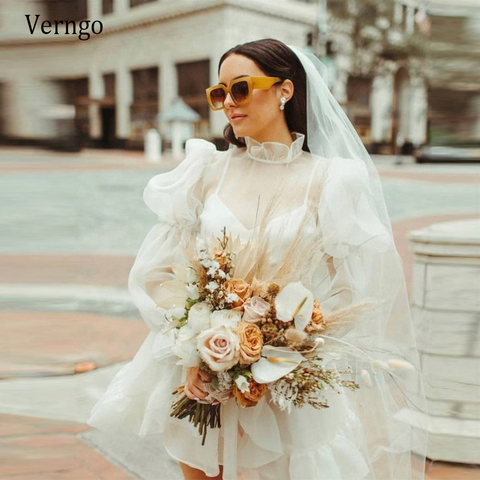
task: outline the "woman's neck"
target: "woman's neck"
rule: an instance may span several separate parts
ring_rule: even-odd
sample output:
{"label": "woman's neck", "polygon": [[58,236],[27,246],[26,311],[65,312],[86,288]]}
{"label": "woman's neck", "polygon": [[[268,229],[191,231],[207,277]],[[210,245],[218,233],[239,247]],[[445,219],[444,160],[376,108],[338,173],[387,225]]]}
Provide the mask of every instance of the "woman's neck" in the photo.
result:
{"label": "woman's neck", "polygon": [[260,143],[267,142],[275,142],[282,143],[288,146],[290,146],[294,140],[291,133],[288,128],[286,122],[284,122],[277,126],[272,126],[270,125],[262,131],[258,132],[250,137]]}

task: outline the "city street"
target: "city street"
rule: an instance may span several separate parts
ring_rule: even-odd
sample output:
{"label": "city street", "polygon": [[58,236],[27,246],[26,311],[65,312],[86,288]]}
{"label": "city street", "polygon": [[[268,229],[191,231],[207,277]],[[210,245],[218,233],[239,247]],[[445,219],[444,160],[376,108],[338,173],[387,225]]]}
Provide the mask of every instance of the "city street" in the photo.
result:
{"label": "city street", "polygon": [[[143,202],[141,193],[151,176],[174,167],[175,162],[167,158],[160,164],[147,164],[142,153],[119,150],[87,150],[77,154],[31,149],[1,148],[0,153],[0,202],[3,206],[0,247],[0,477],[6,480],[173,480],[182,478],[179,468],[155,441],[116,435],[112,437],[85,424],[91,408],[116,372],[132,358],[149,332],[130,298],[127,288],[128,274],[144,237],[157,220]],[[403,261],[407,286],[410,293],[413,255],[409,248],[407,233],[436,222],[477,217],[480,211],[480,164],[414,164],[412,157],[404,157],[399,166],[395,157],[373,157],[380,175],[397,247]],[[478,477],[480,467],[432,462],[427,467],[427,480],[472,480]]]}

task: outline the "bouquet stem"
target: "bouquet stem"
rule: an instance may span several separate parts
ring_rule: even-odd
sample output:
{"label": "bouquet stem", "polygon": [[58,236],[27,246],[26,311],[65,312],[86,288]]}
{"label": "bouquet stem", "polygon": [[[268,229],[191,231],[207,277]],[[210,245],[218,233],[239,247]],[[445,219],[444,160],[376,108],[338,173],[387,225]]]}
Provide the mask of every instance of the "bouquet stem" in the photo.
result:
{"label": "bouquet stem", "polygon": [[208,404],[200,403],[195,400],[189,398],[184,392],[184,386],[182,385],[172,392],[172,393],[178,397],[172,404],[172,409],[170,416],[175,418],[182,419],[188,417],[189,421],[197,427],[199,432],[202,437],[202,446],[204,445],[208,428],[221,428],[220,412],[221,404]]}

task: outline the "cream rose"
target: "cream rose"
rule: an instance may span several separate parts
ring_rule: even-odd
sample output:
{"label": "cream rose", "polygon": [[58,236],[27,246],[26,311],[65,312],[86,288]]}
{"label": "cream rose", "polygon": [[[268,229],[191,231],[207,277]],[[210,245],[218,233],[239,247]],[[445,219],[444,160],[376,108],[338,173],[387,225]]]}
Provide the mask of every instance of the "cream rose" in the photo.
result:
{"label": "cream rose", "polygon": [[233,329],[237,327],[241,319],[242,314],[238,311],[230,310],[216,310],[211,315],[211,327],[225,326]]}
{"label": "cream rose", "polygon": [[255,323],[259,321],[266,316],[271,307],[270,303],[265,300],[259,296],[252,296],[244,305],[244,313],[242,319],[243,321],[251,323]]}
{"label": "cream rose", "polygon": [[240,349],[239,338],[230,328],[223,326],[219,326],[205,330],[198,335],[197,342],[197,348],[200,356],[213,371],[223,371],[229,369],[238,363],[240,356]]}
{"label": "cream rose", "polygon": [[260,358],[263,345],[263,336],[259,327],[255,324],[244,322],[240,322],[235,331],[238,336],[240,344],[240,362],[243,364],[249,365],[255,362]]}
{"label": "cream rose", "polygon": [[172,353],[173,353],[180,358],[176,365],[182,365],[186,367],[191,367],[198,366],[200,358],[196,346],[196,333],[187,325],[179,329],[175,343],[172,348]]}
{"label": "cream rose", "polygon": [[209,306],[206,302],[200,302],[195,304],[190,308],[188,318],[188,326],[196,333],[210,327],[210,321],[212,313]]}

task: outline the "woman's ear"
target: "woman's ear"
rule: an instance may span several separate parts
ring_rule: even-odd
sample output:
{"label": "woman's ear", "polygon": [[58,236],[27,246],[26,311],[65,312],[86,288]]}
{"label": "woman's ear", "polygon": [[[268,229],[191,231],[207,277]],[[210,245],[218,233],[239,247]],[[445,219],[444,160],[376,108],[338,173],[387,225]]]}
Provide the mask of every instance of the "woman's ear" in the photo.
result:
{"label": "woman's ear", "polygon": [[292,81],[288,79],[284,80],[278,91],[279,97],[283,97],[288,101],[290,100],[293,95],[294,91],[294,85]]}

